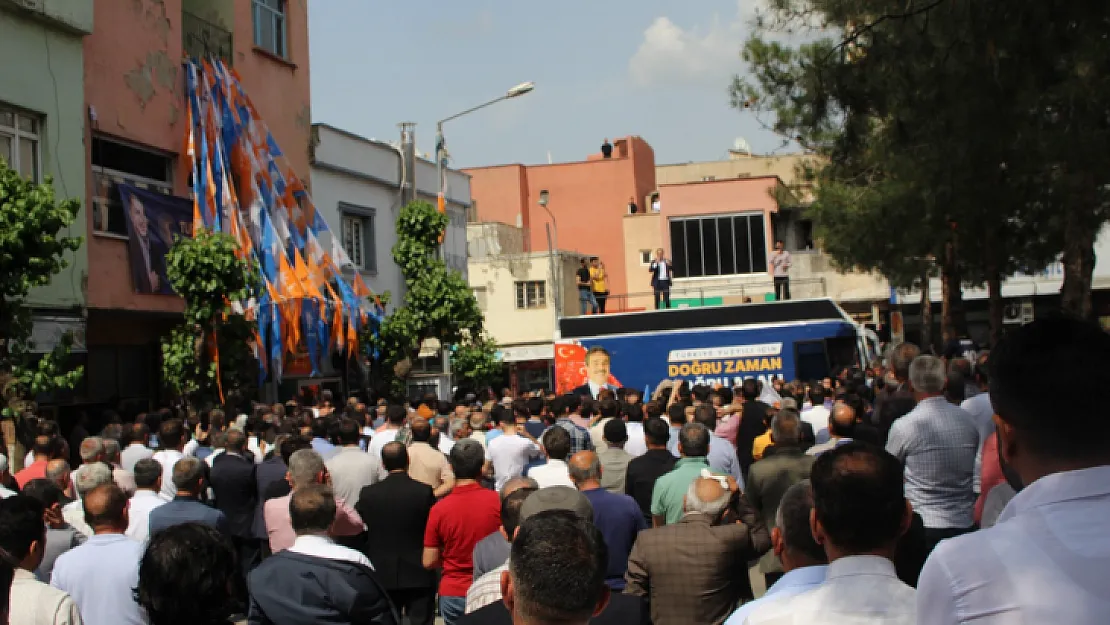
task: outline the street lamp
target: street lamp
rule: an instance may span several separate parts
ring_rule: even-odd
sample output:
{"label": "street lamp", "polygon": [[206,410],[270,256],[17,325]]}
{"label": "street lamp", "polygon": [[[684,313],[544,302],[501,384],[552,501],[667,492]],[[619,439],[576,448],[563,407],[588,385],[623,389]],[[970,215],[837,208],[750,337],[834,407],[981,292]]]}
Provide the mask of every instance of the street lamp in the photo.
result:
{"label": "street lamp", "polygon": [[558,325],[561,314],[561,266],[557,261],[558,248],[557,223],[554,215],[549,206],[549,191],[544,189],[540,191],[538,203],[549,215],[551,222],[548,232],[549,262],[549,270],[552,277],[552,302],[554,307],[555,323],[555,336],[558,337],[560,330]]}
{"label": "street lamp", "polygon": [[533,91],[535,87],[534,82],[525,82],[512,87],[503,95],[494,99],[438,121],[436,125],[436,137],[435,154],[437,170],[438,187],[437,208],[442,212],[446,212],[445,193],[445,177],[443,169],[443,164],[445,153],[445,142],[443,134],[443,124],[501,101],[521,96]]}

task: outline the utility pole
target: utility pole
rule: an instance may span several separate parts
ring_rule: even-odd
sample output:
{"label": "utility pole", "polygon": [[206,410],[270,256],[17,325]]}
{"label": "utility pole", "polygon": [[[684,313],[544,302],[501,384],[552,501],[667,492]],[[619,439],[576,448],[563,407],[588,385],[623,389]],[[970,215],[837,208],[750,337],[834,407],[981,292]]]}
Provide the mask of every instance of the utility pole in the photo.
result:
{"label": "utility pole", "polygon": [[416,164],[415,141],[415,123],[411,122],[398,123],[401,133],[402,180],[401,178],[402,204],[405,205],[416,200],[417,194],[415,182]]}

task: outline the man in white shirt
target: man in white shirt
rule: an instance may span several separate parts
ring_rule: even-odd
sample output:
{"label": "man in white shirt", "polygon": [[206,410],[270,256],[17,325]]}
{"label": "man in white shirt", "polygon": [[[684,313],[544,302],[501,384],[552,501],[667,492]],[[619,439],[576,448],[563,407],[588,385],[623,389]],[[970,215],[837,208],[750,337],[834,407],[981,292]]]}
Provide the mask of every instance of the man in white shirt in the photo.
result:
{"label": "man in white shirt", "polygon": [[783,240],[775,241],[774,250],[770,258],[771,268],[774,282],[776,301],[783,301],[791,299],[789,280],[789,270],[792,264],[791,254],[785,250]]}
{"label": "man in white shirt", "polygon": [[[182,452],[185,443],[185,434],[183,422],[179,419],[169,419],[161,424],[159,435],[159,441],[161,449],[153,454],[152,458],[162,466],[162,476],[172,476],[174,465],[186,455]],[[162,479],[161,494],[168,499],[173,499],[176,495],[176,489],[171,480]]]}
{"label": "man in white shirt", "polygon": [[384,428],[374,433],[367,447],[367,453],[377,460],[380,466],[381,458],[381,450],[387,443],[395,441],[398,433],[404,425],[408,415],[407,411],[404,406],[394,404],[390,404],[387,408],[386,413],[386,424]]}
{"label": "man in white shirt", "polygon": [[774,554],[781,560],[784,573],[766,592],[761,598],[744,604],[728,618],[724,625],[743,625],[747,617],[757,609],[772,602],[786,599],[817,588],[825,581],[828,567],[826,556],[822,547],[814,541],[810,526],[810,519],[813,508],[812,489],[808,479],[789,487],[782,497],[777,510],[775,526],[770,530]]}
{"label": "man in white shirt", "polygon": [[1062,415],[1059,395],[1044,390],[1044,371],[1063,379],[1082,380],[1086,389],[1110,388],[1110,336],[1095,324],[1063,316],[1039,319],[1008,334],[990,353],[990,394],[1006,481],[1020,491],[1006,506],[994,527],[942,542],[928,559],[918,581],[917,622],[928,625],[1058,623],[1072,625],[1104,625],[1110,612],[1110,536],[1105,529],[1110,513],[1110,420],[1106,419],[1104,403],[1099,392],[1072,394]]}
{"label": "man in white shirt", "polygon": [[515,422],[515,416],[511,411],[505,410],[500,413],[500,427],[503,433],[489,442],[486,456],[493,466],[496,490],[500,490],[509,479],[521,476],[530,459],[540,456],[542,452],[536,441],[522,426],[518,427]]}
{"label": "man in white shirt", "polygon": [[889,453],[864,443],[852,442],[820,455],[814,463],[810,479],[814,503],[811,525],[812,536],[823,546],[829,562],[825,582],[815,589],[797,595],[775,599],[754,610],[745,622],[751,625],[833,625],[842,623],[896,625],[915,625],[915,590],[898,579],[893,562],[898,542],[911,525],[913,510],[904,496],[901,464]]}
{"label": "man in white shirt", "polygon": [[905,466],[905,494],[925,524],[926,548],[929,552],[941,540],[973,530],[975,496],[972,489],[975,454],[978,448],[979,434],[967,413],[947,401],[943,394],[947,378],[943,361],[931,355],[921,355],[914,359],[909,368],[910,381],[917,404],[915,408],[892,424],[885,448]]}
{"label": "man in white shirt", "polygon": [[800,414],[803,421],[810,424],[816,437],[816,443],[823,443],[828,440],[829,434],[827,430],[830,413],[830,410],[823,405],[826,397],[825,391],[820,385],[810,389],[808,395],[810,407],[803,409]]}
{"label": "man in white shirt", "polygon": [[129,523],[125,535],[139,542],[145,542],[149,536],[149,519],[151,511],[165,504],[168,500],[160,494],[162,480],[161,465],[150,457],[138,461],[134,468],[134,474],[136,489],[129,502]]}
{"label": "man in white shirt", "polygon": [[139,460],[152,457],[154,451],[148,447],[150,436],[149,427],[144,423],[124,425],[121,441],[122,448],[120,466],[129,471],[134,471],[134,466]]}
{"label": "man in white shirt", "polygon": [[546,464],[530,469],[528,476],[534,479],[541,489],[551,486],[567,486],[574,489],[574,484],[569,475],[569,469],[566,462],[571,450],[570,434],[562,427],[550,427],[543,437],[543,449],[547,459]]}
{"label": "man in white shirt", "polygon": [[342,419],[339,424],[336,435],[338,444],[336,451],[325,463],[332,480],[332,486],[337,497],[348,502],[356,503],[363,488],[378,481],[382,470],[380,455],[374,456],[361,450],[359,445],[360,429],[357,423],[350,419]]}
{"label": "man in white shirt", "polygon": [[635,458],[644,455],[647,451],[647,445],[643,427],[644,413],[641,405],[637,404],[626,404],[622,410],[624,419],[626,420],[626,428],[628,439],[625,445],[624,449],[627,453]]}
{"label": "man in white shirt", "polygon": [[[7,457],[3,454],[0,454],[0,480],[7,482],[10,477],[9,466]],[[17,494],[16,492],[0,484],[0,499],[6,498]]]}
{"label": "man in white shirt", "polygon": [[989,393],[989,373],[987,363],[987,358],[990,354],[984,353],[978,356],[974,369],[974,377],[979,393],[969,397],[961,403],[961,407],[972,417],[972,422],[979,433],[979,443],[976,456],[973,477],[973,489],[975,493],[980,493],[980,484],[983,447],[986,441],[995,430],[993,419],[994,412]]}
{"label": "man in white shirt", "polygon": [[82,620],[75,602],[67,593],[37,580],[33,572],[43,560],[46,540],[46,529],[42,521],[44,512],[42,504],[29,496],[15,496],[0,501],[0,546],[18,562],[11,587],[8,622],[19,625],[82,625]]}

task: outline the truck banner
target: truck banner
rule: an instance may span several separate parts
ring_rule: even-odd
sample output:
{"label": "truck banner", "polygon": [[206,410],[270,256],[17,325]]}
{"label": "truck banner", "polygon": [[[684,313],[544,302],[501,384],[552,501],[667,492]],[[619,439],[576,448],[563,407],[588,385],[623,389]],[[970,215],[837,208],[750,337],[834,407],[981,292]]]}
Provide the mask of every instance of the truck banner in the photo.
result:
{"label": "truck banner", "polygon": [[[595,388],[603,373],[611,377],[610,387],[618,380],[625,386],[643,391],[648,396],[663,379],[679,379],[693,385],[736,387],[749,378],[759,379],[768,387],[774,377],[792,380],[799,374],[795,368],[799,358],[820,360],[817,364],[822,371],[828,371],[824,342],[827,337],[842,335],[851,328],[842,322],[832,321],[769,327],[708,328],[704,330],[667,331],[629,335],[602,336],[562,341],[555,343],[556,390],[560,393],[578,392],[593,379]],[[587,366],[586,357],[592,351],[597,354],[597,365],[603,361],[608,365],[604,370]]]}

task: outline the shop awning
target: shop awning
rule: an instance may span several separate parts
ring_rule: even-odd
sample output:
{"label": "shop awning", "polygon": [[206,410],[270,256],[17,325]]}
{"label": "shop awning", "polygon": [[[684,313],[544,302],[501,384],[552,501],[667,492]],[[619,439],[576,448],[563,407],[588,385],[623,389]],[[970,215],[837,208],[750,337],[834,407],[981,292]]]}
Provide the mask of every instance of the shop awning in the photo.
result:
{"label": "shop awning", "polygon": [[502,361],[507,363],[540,360],[553,360],[554,356],[554,347],[552,343],[547,344],[514,346],[506,346],[499,349],[502,355]]}

